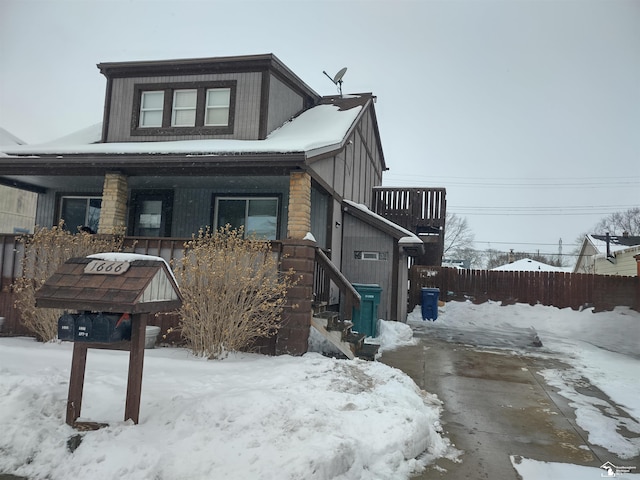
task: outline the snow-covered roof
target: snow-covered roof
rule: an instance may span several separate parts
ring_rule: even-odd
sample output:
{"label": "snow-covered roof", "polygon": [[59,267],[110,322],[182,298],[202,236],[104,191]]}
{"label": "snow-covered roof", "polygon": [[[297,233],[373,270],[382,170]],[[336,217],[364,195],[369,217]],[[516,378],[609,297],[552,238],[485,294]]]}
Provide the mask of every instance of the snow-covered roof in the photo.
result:
{"label": "snow-covered roof", "polygon": [[[628,237],[612,235],[609,238],[609,249],[610,253],[614,253],[624,251],[630,248],[640,246],[640,237]],[[600,254],[607,254],[607,244],[605,235],[598,235],[590,234],[586,236],[588,240]]]}
{"label": "snow-covered roof", "polygon": [[568,272],[570,269],[550,265],[527,258],[524,258],[510,263],[493,268],[494,271],[536,271],[559,272]]}
{"label": "snow-covered roof", "polygon": [[6,130],[0,127],[0,146],[8,146],[23,145],[26,143]]}
{"label": "snow-covered roof", "polygon": [[107,155],[130,154],[159,154],[216,155],[246,153],[283,153],[304,152],[308,157],[338,148],[345,139],[347,133],[362,110],[362,104],[348,109],[342,109],[336,105],[321,104],[311,108],[274,131],[264,140],[205,139],[199,140],[147,142],[99,143],[102,127],[98,124],[52,142],[31,146],[15,146],[8,148],[0,148],[7,155],[24,156],[83,154],[103,154]]}
{"label": "snow-covered roof", "polygon": [[387,227],[391,231],[395,232],[395,237],[398,238],[398,243],[404,247],[407,248],[415,247],[417,245],[421,247],[423,246],[423,241],[416,235],[412,232],[397,224],[377,214],[364,205],[348,200],[343,200],[344,204],[362,213],[364,217],[367,217],[372,220]]}

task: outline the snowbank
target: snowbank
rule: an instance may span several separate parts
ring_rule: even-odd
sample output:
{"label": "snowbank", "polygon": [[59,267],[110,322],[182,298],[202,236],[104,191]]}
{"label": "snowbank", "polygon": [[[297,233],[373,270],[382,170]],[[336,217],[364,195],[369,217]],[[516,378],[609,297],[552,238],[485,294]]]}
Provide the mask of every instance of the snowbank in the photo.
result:
{"label": "snowbank", "polygon": [[40,344],[25,338],[0,338],[0,472],[9,472],[35,479],[153,479],[157,480],[226,478],[243,479],[307,478],[312,479],[408,479],[412,471],[447,452],[448,443],[437,431],[442,403],[434,396],[419,390],[409,377],[397,370],[377,362],[335,360],[313,353],[300,357],[267,357],[240,353],[222,361],[207,361],[195,358],[185,350],[171,348],[146,350],[139,426],[123,422],[128,356],[125,352],[90,350],[88,357],[81,419],[108,422],[110,427],[84,434],[80,446],[71,454],[66,441],[77,433],[64,423],[72,348],[70,343]]}

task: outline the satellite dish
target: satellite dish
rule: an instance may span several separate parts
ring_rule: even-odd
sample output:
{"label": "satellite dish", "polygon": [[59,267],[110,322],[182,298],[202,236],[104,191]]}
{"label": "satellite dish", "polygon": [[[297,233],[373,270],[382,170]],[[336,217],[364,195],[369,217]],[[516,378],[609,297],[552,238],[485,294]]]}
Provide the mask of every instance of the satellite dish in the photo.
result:
{"label": "satellite dish", "polygon": [[341,82],[343,77],[345,74],[347,70],[347,67],[345,67],[338,71],[338,73],[334,76],[333,81],[335,85],[336,83],[336,85]]}
{"label": "satellite dish", "polygon": [[334,84],[338,86],[338,90],[341,97],[342,95],[342,79],[345,74],[347,70],[347,67],[343,67],[345,68],[340,69],[334,77],[329,76],[326,71],[322,71]]}

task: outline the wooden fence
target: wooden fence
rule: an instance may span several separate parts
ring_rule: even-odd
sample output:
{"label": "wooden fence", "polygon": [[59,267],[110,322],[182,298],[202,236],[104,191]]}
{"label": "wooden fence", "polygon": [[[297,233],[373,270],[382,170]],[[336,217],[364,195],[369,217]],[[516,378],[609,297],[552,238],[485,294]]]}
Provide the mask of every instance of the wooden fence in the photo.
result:
{"label": "wooden fence", "polygon": [[598,275],[557,272],[520,272],[472,270],[414,265],[410,272],[410,286],[409,305],[410,311],[421,302],[421,287],[440,288],[440,297],[443,301],[469,299],[479,303],[491,300],[506,303],[524,303],[532,305],[539,304],[561,308],[579,309],[586,305],[592,306],[599,311],[612,309],[616,306],[625,306],[640,309],[640,277]]}

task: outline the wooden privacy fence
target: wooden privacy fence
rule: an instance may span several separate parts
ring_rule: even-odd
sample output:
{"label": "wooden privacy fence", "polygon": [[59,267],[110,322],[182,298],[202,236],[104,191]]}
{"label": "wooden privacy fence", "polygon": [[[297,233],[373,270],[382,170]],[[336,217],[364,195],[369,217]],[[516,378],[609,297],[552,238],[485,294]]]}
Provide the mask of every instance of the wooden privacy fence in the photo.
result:
{"label": "wooden privacy fence", "polygon": [[638,277],[601,275],[557,272],[532,272],[473,270],[413,265],[410,272],[410,284],[409,307],[410,311],[421,302],[421,287],[440,288],[440,297],[443,301],[469,299],[477,303],[482,303],[488,300],[499,301],[506,303],[524,303],[532,305],[539,304],[561,308],[579,309],[586,305],[594,306],[596,310],[610,310],[617,306],[639,307],[640,282]]}

